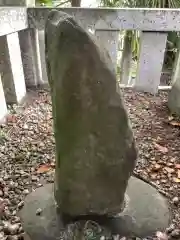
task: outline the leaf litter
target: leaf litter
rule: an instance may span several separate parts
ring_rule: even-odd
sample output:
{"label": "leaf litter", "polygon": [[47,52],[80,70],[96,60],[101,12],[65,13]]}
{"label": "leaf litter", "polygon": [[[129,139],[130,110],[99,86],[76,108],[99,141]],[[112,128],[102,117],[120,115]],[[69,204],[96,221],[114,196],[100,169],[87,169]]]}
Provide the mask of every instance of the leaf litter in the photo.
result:
{"label": "leaf litter", "polygon": [[[6,124],[0,126],[0,227],[0,235],[2,240],[8,239],[9,235],[15,239],[23,239],[24,233],[20,220],[17,215],[18,210],[23,206],[25,196],[30,192],[46,183],[51,183],[54,181],[55,157],[55,143],[53,133],[52,117],[50,96],[48,91],[37,90],[35,91],[30,91],[28,101],[21,111],[15,106],[8,117]],[[154,97],[151,94],[139,93],[129,90],[122,91],[126,104],[139,151],[139,156],[137,165],[134,174],[148,182],[166,196],[168,197],[173,215],[172,221],[168,229],[164,232],[159,231],[153,236],[148,236],[142,240],[151,239],[162,240],[180,239],[180,193],[179,189],[180,185],[180,139],[179,122],[173,117],[168,117],[169,113],[166,106],[167,98],[167,93],[162,92]],[[68,230],[63,233],[64,240],[67,233],[76,233],[78,237],[81,233],[81,238],[86,240],[95,239],[103,240],[112,239],[120,240],[136,239],[141,240],[139,237],[130,238],[123,236],[113,236],[106,230],[96,224],[89,222],[85,222],[83,228],[79,229],[78,223],[68,226]],[[9,231],[7,232],[3,223],[4,221],[8,223],[6,227]],[[37,208],[37,215],[42,212]],[[75,240],[80,238],[72,238]],[[168,119],[167,122],[163,119]]]}

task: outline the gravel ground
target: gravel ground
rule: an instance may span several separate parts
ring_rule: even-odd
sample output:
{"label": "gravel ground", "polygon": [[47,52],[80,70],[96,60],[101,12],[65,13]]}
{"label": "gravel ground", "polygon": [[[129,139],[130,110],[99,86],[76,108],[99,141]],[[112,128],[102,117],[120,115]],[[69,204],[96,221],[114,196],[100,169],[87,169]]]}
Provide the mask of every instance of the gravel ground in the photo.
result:
{"label": "gravel ground", "polygon": [[[0,128],[0,240],[17,240],[23,239],[23,230],[20,220],[17,216],[17,211],[23,207],[25,196],[36,188],[41,186],[47,182],[53,182],[54,174],[55,160],[54,151],[54,141],[52,129],[52,124],[51,105],[49,93],[45,91],[40,90],[35,92],[30,92],[27,103],[20,107],[14,106],[7,118],[7,123]],[[168,197],[173,214],[172,223],[165,233],[157,232],[156,236],[150,236],[146,239],[156,239],[160,240],[175,239],[180,239],[180,208],[180,183],[180,123],[169,117],[166,105],[167,99],[167,93],[162,93],[156,96],[130,91],[123,91],[125,101],[129,114],[139,150],[139,157],[137,166],[135,170],[136,175],[153,185],[162,193]],[[106,239],[102,236],[96,239]],[[40,213],[40,209],[38,209],[37,215]],[[114,239],[119,240],[118,235]],[[86,239],[95,239],[93,238],[83,238]],[[126,238],[121,239],[126,240]]]}

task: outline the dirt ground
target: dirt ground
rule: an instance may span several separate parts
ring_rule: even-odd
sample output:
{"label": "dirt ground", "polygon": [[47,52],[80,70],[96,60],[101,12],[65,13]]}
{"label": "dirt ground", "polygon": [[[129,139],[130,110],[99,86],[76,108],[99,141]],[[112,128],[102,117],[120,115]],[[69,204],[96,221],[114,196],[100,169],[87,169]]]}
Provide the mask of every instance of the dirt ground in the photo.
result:
{"label": "dirt ground", "polygon": [[[51,103],[49,93],[45,91],[39,90],[35,92],[30,92],[31,100],[26,104],[19,107],[14,107],[7,118],[7,123],[1,125],[0,130],[0,239],[4,240],[8,239],[12,240],[23,239],[23,230],[20,220],[17,216],[17,212],[23,205],[25,196],[34,189],[41,186],[45,183],[54,181],[54,168],[55,164],[54,147],[54,141],[52,127],[52,122]],[[170,116],[167,107],[167,93],[163,92],[155,96],[148,94],[134,92],[130,90],[123,90],[123,96],[129,115],[139,151],[139,156],[136,168],[134,174],[148,182],[155,187],[168,198],[173,214],[172,223],[165,233],[157,233],[156,239],[160,240],[175,239],[180,239],[180,122]]]}

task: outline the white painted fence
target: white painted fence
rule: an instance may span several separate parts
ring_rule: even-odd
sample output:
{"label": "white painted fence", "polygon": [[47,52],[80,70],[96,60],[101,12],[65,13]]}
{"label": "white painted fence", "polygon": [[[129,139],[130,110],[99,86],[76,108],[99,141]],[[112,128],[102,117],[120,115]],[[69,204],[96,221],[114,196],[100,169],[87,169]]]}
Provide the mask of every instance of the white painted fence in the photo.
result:
{"label": "white painted fence", "polygon": [[[74,16],[77,21],[87,30],[91,29],[109,51],[112,61],[112,68],[115,72],[117,62],[118,36],[120,30],[137,30],[141,32],[140,39],[140,54],[138,64],[138,68],[137,77],[133,83],[133,87],[138,90],[150,92],[154,94],[158,91],[164,56],[168,31],[180,31],[180,9],[136,9],[88,8],[59,8],[59,10],[64,11]],[[21,102],[26,94],[26,88],[39,85],[47,82],[47,78],[44,54],[44,44],[43,33],[45,20],[48,13],[51,9],[43,7],[39,8],[21,7],[12,7],[0,7],[0,90],[0,120],[4,117],[7,112],[7,104],[12,103],[17,103]],[[120,75],[123,86],[127,86],[128,82],[131,62],[128,57],[131,53],[126,46],[126,52],[121,63],[122,71]]]}

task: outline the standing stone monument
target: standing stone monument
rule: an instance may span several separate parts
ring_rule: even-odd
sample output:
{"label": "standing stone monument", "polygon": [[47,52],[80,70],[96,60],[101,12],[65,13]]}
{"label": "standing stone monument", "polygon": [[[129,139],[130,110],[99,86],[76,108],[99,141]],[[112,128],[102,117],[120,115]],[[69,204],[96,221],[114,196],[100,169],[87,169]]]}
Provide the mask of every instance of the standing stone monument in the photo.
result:
{"label": "standing stone monument", "polygon": [[[93,216],[101,216],[106,217],[110,220],[109,225],[114,233],[129,235],[145,235],[158,229],[162,229],[168,225],[169,215],[165,199],[153,188],[142,181],[135,178],[131,178],[128,186],[128,181],[131,176],[136,163],[137,153],[133,135],[125,108],[116,83],[116,78],[111,67],[111,60],[106,50],[99,46],[98,42],[91,36],[70,16],[65,13],[52,9],[46,22],[45,37],[47,71],[51,91],[56,147],[56,169],[54,191],[50,185],[45,186],[30,194],[26,199],[24,209],[20,212],[25,230],[33,240],[39,239],[48,240],[59,239],[62,226],[61,213],[73,217],[81,217],[85,215],[87,219]],[[42,209],[40,216],[35,216],[38,208]]]}
{"label": "standing stone monument", "polygon": [[132,131],[129,125],[128,117],[123,104],[120,94],[116,89],[116,77],[109,68],[110,64],[110,58],[104,49],[100,49],[94,40],[70,17],[64,13],[57,11],[52,11],[47,21],[46,28],[46,56],[48,77],[52,95],[52,99],[54,122],[56,145],[56,156],[57,166],[56,170],[55,197],[58,206],[67,214],[73,215],[102,214],[116,214],[121,211],[123,204],[124,196],[129,178],[135,166],[137,155]]}

